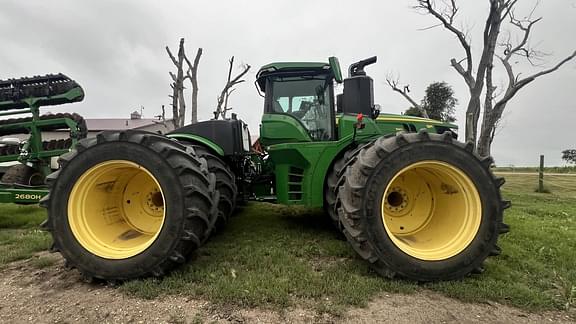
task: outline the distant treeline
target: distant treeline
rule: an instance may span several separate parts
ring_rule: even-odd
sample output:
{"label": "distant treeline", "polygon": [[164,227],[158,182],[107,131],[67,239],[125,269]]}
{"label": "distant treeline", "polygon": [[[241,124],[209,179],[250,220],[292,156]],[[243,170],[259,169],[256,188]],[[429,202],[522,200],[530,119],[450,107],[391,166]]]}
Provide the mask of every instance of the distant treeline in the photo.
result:
{"label": "distant treeline", "polygon": [[[537,173],[539,168],[537,167],[495,167],[492,171],[503,172],[532,172]],[[544,170],[545,173],[576,173],[576,166],[567,166],[563,167],[545,167]]]}

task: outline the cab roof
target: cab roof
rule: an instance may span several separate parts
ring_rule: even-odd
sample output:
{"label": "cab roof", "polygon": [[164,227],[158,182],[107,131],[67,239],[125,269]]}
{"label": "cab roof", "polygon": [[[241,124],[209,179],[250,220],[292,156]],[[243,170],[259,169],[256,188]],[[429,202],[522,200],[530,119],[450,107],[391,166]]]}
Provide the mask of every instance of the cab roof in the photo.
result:
{"label": "cab roof", "polygon": [[265,65],[261,67],[256,76],[258,84],[261,90],[264,91],[265,85],[265,77],[271,74],[281,73],[286,72],[316,72],[330,71],[330,64],[323,62],[273,62]]}

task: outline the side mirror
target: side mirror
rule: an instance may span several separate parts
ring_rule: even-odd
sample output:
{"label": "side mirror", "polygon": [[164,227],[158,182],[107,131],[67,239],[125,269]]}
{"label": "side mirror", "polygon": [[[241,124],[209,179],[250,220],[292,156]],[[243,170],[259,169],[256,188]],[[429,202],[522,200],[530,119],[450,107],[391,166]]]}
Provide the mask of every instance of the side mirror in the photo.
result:
{"label": "side mirror", "polygon": [[340,65],[338,59],[335,57],[329,57],[329,64],[332,71],[334,75],[334,78],[337,83],[342,83],[343,81]]}

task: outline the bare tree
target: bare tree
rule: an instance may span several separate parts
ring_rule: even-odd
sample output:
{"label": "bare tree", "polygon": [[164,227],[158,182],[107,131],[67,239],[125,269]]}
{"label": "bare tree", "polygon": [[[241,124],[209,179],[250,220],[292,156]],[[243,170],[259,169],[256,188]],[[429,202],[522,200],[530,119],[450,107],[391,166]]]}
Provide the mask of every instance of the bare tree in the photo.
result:
{"label": "bare tree", "polygon": [[[551,68],[542,70],[525,78],[519,78],[520,73],[515,73],[510,63],[510,58],[514,56],[522,56],[533,64],[533,59],[543,54],[529,47],[529,38],[532,27],[542,18],[532,19],[532,14],[527,18],[519,20],[514,17],[514,7],[519,0],[489,0],[490,7],[483,31],[483,45],[478,65],[474,66],[471,44],[467,31],[457,28],[455,22],[459,9],[455,0],[444,0],[437,3],[433,0],[417,0],[416,9],[432,16],[440,23],[436,26],[441,26],[451,33],[456,36],[465,54],[465,58],[460,60],[451,58],[451,65],[463,78],[469,89],[470,96],[467,107],[466,116],[466,140],[477,144],[478,153],[484,156],[489,155],[496,127],[508,102],[516,95],[518,91],[539,77],[554,72],[576,56],[576,51],[556,64]],[[493,80],[494,57],[496,56],[496,48],[504,46],[504,56],[497,56],[504,67],[508,76],[508,86],[501,96],[497,96]],[[517,44],[513,44],[510,37],[503,45],[498,42],[502,25],[508,19],[511,25],[519,29],[523,34],[522,40]],[[482,96],[484,92],[484,112],[481,129],[480,138],[478,138],[478,126],[482,105]]]}
{"label": "bare tree", "polygon": [[395,78],[390,75],[389,74],[386,78],[387,85],[388,84],[391,88],[392,90],[398,93],[404,97],[407,101],[409,101],[412,106],[420,111],[423,117],[428,118],[430,118],[429,117],[425,109],[419,104],[410,97],[409,92],[410,92],[408,84],[404,86],[403,86],[401,90],[398,86],[399,82],[399,78]]}
{"label": "bare tree", "polygon": [[[185,53],[184,42],[184,38],[181,38],[177,57],[174,56],[168,46],[166,46],[166,50],[171,60],[176,68],[176,73],[170,72],[169,73],[173,81],[171,85],[173,92],[170,96],[172,100],[173,123],[176,128],[184,126],[185,122],[186,104],[184,96],[184,80],[189,79],[192,85],[192,123],[197,122],[197,102],[198,88],[197,73],[200,57],[202,54],[202,48],[199,48],[194,59],[194,64],[191,63]],[[184,73],[184,62],[186,62],[188,66],[186,76]]]}
{"label": "bare tree", "polygon": [[183,84],[184,78],[183,65],[185,53],[184,48],[184,38],[181,38],[179,43],[178,58],[173,55],[168,46],[166,46],[166,50],[170,58],[175,66],[177,71],[176,74],[169,72],[170,75],[173,81],[171,85],[173,92],[171,96],[172,100],[173,122],[175,128],[181,127],[184,125],[185,107],[185,103],[183,95],[184,86]]}
{"label": "bare tree", "polygon": [[229,61],[229,68],[228,73],[227,82],[217,100],[217,106],[214,115],[215,119],[221,118],[225,120],[227,111],[232,110],[228,106],[228,101],[229,97],[234,90],[236,85],[245,81],[241,78],[250,70],[251,66],[247,64],[243,65],[242,70],[236,77],[232,78],[233,65],[234,61],[234,57],[233,55]]}
{"label": "bare tree", "polygon": [[192,88],[191,101],[191,123],[196,123],[198,120],[197,113],[198,107],[197,109],[198,85],[197,74],[200,58],[202,54],[202,48],[198,48],[193,65],[190,61],[186,56],[184,56],[188,67],[187,74],[185,78],[190,80]]}
{"label": "bare tree", "polygon": [[514,15],[514,10],[510,10],[508,14],[510,24],[516,27],[523,33],[521,41],[517,44],[513,44],[509,36],[505,43],[498,44],[504,48],[503,55],[496,55],[504,67],[508,77],[508,86],[501,97],[494,96],[494,90],[497,88],[492,85],[492,65],[488,66],[486,79],[487,85],[483,119],[480,136],[478,140],[478,152],[483,155],[489,155],[497,126],[508,103],[516,94],[519,90],[535,80],[539,77],[553,72],[557,70],[566,63],[576,57],[576,50],[570,55],[559,62],[554,66],[523,78],[520,78],[520,73],[514,73],[510,60],[512,57],[519,56],[524,58],[533,66],[538,66],[545,53],[539,51],[533,48],[528,44],[531,30],[534,25],[543,18],[532,19],[531,14],[528,18],[520,20],[516,19]]}

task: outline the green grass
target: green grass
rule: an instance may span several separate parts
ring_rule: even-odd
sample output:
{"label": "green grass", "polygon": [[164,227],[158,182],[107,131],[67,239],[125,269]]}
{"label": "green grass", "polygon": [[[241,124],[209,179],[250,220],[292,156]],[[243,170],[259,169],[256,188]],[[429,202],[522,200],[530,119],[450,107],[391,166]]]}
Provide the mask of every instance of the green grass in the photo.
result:
{"label": "green grass", "polygon": [[0,268],[4,267],[7,263],[18,260],[30,258],[36,252],[48,249],[51,243],[51,240],[48,234],[39,230],[38,225],[45,219],[46,215],[45,210],[35,206],[20,206],[9,204],[0,204]]}
{"label": "green grass", "polygon": [[44,209],[34,205],[0,204],[0,229],[13,228],[11,229],[35,228],[46,219],[46,213]]}
{"label": "green grass", "polygon": [[37,256],[39,257],[35,257],[30,260],[30,264],[34,267],[38,269],[43,269],[49,267],[53,265],[57,262],[57,258],[56,257],[44,256]]}
{"label": "green grass", "polygon": [[[370,268],[367,263],[359,259],[346,242],[341,240],[321,212],[303,208],[285,207],[262,203],[250,204],[233,217],[228,227],[197,252],[193,260],[163,280],[151,279],[129,281],[119,288],[126,293],[145,298],[176,294],[206,299],[218,304],[237,305],[241,307],[261,306],[279,309],[296,304],[323,312],[338,314],[350,306],[364,306],[371,298],[386,292],[413,293],[427,289],[468,302],[496,301],[534,311],[576,309],[576,177],[555,178],[555,185],[550,184],[552,194],[533,193],[538,178],[524,175],[507,176],[503,196],[513,201],[513,207],[506,212],[505,219],[513,230],[499,240],[504,254],[488,260],[485,273],[458,281],[424,284],[379,278]],[[0,204],[0,266],[14,260],[30,257],[36,251],[49,247],[49,236],[35,229],[45,216],[43,209]],[[50,259],[33,261],[36,267],[50,266]]]}
{"label": "green grass", "polygon": [[122,286],[121,290],[146,298],[153,298],[162,294],[183,294],[202,297],[225,304],[234,304],[242,306],[265,306],[286,307],[297,301],[311,302],[312,307],[339,312],[344,305],[364,305],[370,297],[382,291],[397,292],[409,292],[417,290],[417,285],[397,280],[383,280],[372,271],[366,263],[358,259],[346,242],[338,239],[336,232],[332,230],[325,216],[318,212],[302,208],[284,207],[260,203],[250,205],[236,217],[232,219],[226,231],[215,237],[199,252],[195,260],[163,280],[148,279],[128,282]]}
{"label": "green grass", "polygon": [[[514,174],[505,174],[506,182],[504,189],[506,193],[516,194],[516,196],[520,201],[534,197],[542,197],[542,195],[534,193],[538,186],[538,174],[532,174],[529,175],[525,174],[520,175]],[[544,186],[552,195],[553,193],[552,199],[562,199],[566,198],[571,199],[576,199],[576,176],[548,175],[544,174]]]}
{"label": "green grass", "polygon": [[426,287],[465,301],[482,301],[493,300],[531,310],[567,309],[576,307],[574,297],[576,286],[576,257],[574,247],[576,247],[576,199],[560,198],[554,195],[542,194],[522,194],[505,191],[505,196],[513,201],[513,208],[506,213],[506,222],[511,225],[511,232],[503,237],[499,244],[503,250],[503,254],[496,258],[491,258],[487,263],[487,270],[482,276],[467,278],[461,281],[427,284]]}

